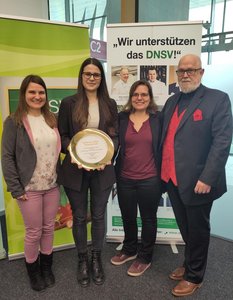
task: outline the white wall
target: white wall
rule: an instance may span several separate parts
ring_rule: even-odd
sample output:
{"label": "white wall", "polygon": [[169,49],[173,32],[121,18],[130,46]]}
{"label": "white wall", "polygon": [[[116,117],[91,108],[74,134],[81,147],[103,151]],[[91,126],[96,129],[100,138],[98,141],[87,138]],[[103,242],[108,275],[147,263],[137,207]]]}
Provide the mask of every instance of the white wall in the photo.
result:
{"label": "white wall", "polygon": [[[233,220],[232,216],[233,208],[233,203],[232,199],[233,197],[233,156],[229,156],[226,168],[227,187],[228,191],[218,200],[214,201],[213,207],[211,213],[211,234],[225,238],[233,241]],[[228,93],[233,109],[233,87],[232,83],[233,73],[233,64],[222,64],[220,65],[212,65],[204,66],[205,72],[203,78],[203,84],[211,88],[214,88],[222,90]],[[233,149],[233,143],[232,146]]]}
{"label": "white wall", "polygon": [[15,15],[15,16],[24,17],[36,18],[43,19],[48,19],[48,1],[46,0],[0,0],[0,14]]}

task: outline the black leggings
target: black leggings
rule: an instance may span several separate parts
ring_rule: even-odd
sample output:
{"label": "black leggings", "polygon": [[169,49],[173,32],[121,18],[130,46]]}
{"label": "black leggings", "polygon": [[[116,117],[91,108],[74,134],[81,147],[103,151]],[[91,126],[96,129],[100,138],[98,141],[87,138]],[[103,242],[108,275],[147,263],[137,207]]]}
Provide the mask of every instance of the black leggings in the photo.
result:
{"label": "black leggings", "polygon": [[103,243],[105,232],[105,215],[106,207],[112,186],[103,191],[100,188],[98,177],[96,173],[98,171],[84,171],[83,178],[82,186],[80,191],[76,191],[65,187],[64,188],[71,205],[73,217],[73,226],[72,230],[75,243],[77,249],[79,253],[85,253],[87,250],[87,220],[88,198],[88,189],[90,189],[90,199],[91,221],[91,226],[92,248],[97,251],[101,251]]}
{"label": "black leggings", "polygon": [[[123,178],[120,179],[117,184],[119,205],[121,210],[125,235],[122,251],[126,254],[131,255],[138,253],[138,259],[145,263],[150,263],[153,255],[153,248],[155,243],[157,232],[157,218],[156,216],[161,194],[160,180],[156,177],[140,180],[135,180]],[[138,249],[138,236],[137,213],[138,207],[140,213],[142,225],[141,236],[141,247]]]}

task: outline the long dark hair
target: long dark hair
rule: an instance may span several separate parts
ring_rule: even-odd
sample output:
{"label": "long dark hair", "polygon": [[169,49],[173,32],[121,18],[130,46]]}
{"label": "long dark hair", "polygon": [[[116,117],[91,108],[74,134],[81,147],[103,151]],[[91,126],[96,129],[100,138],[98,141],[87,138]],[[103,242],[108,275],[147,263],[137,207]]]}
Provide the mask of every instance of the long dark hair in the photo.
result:
{"label": "long dark hair", "polygon": [[54,115],[49,109],[49,105],[46,85],[44,81],[40,76],[31,74],[24,78],[21,84],[19,92],[19,102],[16,111],[12,115],[17,125],[22,125],[22,121],[25,116],[27,115],[29,108],[27,103],[26,100],[25,94],[28,87],[31,82],[34,83],[41,85],[44,88],[46,96],[46,101],[44,105],[41,109],[41,112],[43,115],[47,124],[52,128],[56,127],[56,119]]}
{"label": "long dark hair", "polygon": [[113,128],[113,120],[112,116],[110,103],[109,99],[110,99],[107,87],[105,75],[103,67],[100,61],[94,58],[88,58],[84,60],[80,68],[78,80],[77,101],[73,113],[73,120],[77,123],[80,130],[86,128],[88,120],[88,115],[89,103],[84,86],[83,87],[82,75],[85,67],[90,64],[95,65],[100,71],[101,75],[101,79],[100,84],[97,90],[97,95],[99,102],[99,108],[102,114],[103,114],[103,118],[107,132],[110,134]]}
{"label": "long dark hair", "polygon": [[129,98],[127,102],[123,108],[123,111],[130,112],[128,113],[134,112],[134,109],[132,105],[132,97],[134,93],[138,86],[143,85],[143,86],[147,86],[150,99],[150,101],[146,111],[148,112],[146,113],[155,113],[158,109],[158,108],[154,101],[153,97],[153,93],[151,85],[148,81],[144,80],[138,80],[133,83],[130,89],[129,96]]}

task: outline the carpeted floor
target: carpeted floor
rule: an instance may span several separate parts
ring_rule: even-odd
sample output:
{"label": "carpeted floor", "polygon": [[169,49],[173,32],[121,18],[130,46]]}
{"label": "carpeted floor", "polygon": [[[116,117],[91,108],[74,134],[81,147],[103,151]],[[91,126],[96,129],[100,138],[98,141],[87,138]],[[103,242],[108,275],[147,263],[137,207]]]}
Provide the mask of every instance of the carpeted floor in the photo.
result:
{"label": "carpeted floor", "polygon": [[[103,256],[103,260],[106,276],[106,280],[103,286],[97,286],[92,283],[88,288],[81,288],[77,283],[76,277],[77,259],[76,249],[59,251],[54,254],[54,271],[56,278],[56,285],[52,288],[40,293],[32,291],[29,286],[28,278],[26,273],[23,259],[9,261],[6,259],[0,261],[0,300],[25,300],[29,299],[58,300],[74,299],[83,300],[131,300],[135,299],[140,300],[152,299],[163,300],[176,299],[171,294],[171,290],[176,283],[168,278],[169,272],[181,264],[183,257],[183,246],[178,246],[179,254],[174,254],[169,245],[155,245],[154,254],[154,260],[152,266],[142,276],[133,278],[127,275],[126,272],[131,262],[121,266],[112,266],[109,259],[114,255],[117,244],[111,243],[106,243],[104,247]],[[199,300],[233,300],[233,243],[215,237],[211,237],[208,264],[205,279],[203,285],[193,296],[185,297],[182,299]]]}

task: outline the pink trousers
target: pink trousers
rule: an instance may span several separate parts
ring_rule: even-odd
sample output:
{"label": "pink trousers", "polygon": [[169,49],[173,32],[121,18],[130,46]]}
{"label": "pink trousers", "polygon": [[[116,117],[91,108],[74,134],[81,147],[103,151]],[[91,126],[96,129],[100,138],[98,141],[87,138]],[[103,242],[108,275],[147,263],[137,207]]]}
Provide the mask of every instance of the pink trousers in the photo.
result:
{"label": "pink trousers", "polygon": [[46,191],[31,191],[25,192],[28,198],[26,201],[18,200],[17,201],[22,214],[25,226],[24,252],[26,261],[29,263],[33,263],[38,258],[39,250],[44,254],[51,254],[53,248],[54,226],[56,214],[57,213],[60,200],[60,192],[58,187],[56,187]]}

